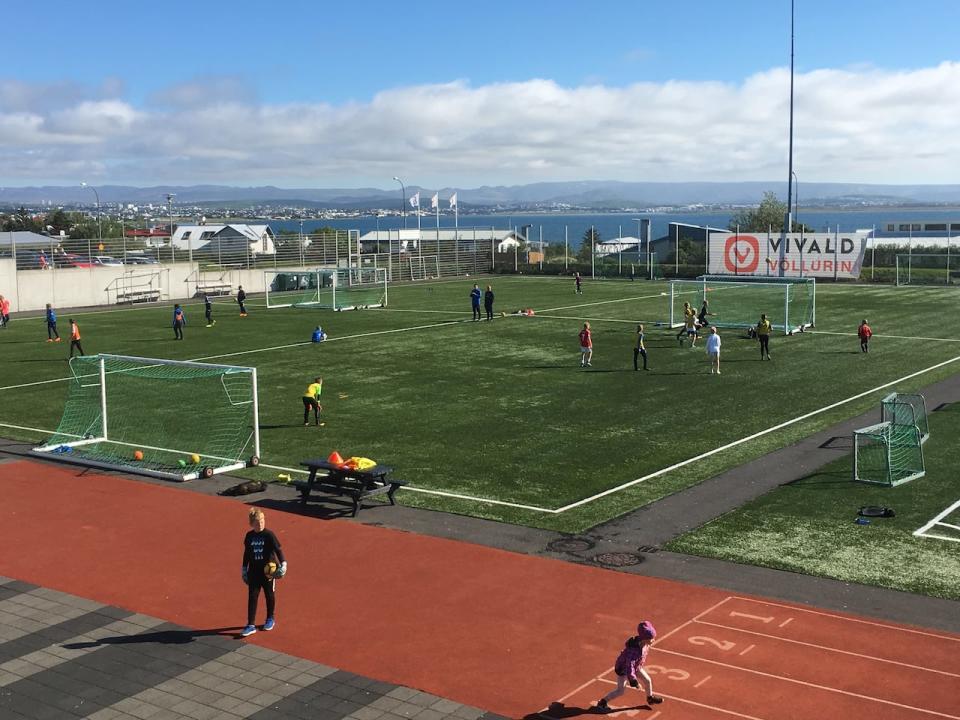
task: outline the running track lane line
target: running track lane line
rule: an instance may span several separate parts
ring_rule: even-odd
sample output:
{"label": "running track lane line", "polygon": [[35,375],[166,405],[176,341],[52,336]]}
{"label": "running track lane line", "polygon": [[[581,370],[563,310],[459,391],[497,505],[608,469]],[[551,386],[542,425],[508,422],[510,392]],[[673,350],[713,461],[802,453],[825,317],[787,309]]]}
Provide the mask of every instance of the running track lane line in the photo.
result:
{"label": "running track lane line", "polygon": [[741,672],[782,681],[868,701],[872,701],[885,705],[902,708],[951,720],[960,720],[960,716],[935,711],[886,700],[875,697],[809,682],[769,673],[762,671],[729,664],[680,652],[658,648],[660,652]]}

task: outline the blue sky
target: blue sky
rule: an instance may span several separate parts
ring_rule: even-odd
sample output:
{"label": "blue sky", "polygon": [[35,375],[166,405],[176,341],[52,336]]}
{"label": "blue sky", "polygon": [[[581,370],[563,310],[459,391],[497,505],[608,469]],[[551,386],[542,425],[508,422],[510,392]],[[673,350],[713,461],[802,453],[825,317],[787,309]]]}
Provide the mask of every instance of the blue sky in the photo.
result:
{"label": "blue sky", "polygon": [[[735,171],[742,180],[781,174],[771,154],[782,150],[771,136],[770,158],[736,158],[735,142],[723,128],[728,164],[671,162],[667,156],[703,151],[646,125],[624,126],[613,109],[657,115],[696,114],[699,103],[728,104],[724,118],[767,96],[772,107],[783,105],[775,72],[789,65],[789,0],[692,0],[685,2],[443,2],[265,3],[219,1],[146,3],[105,0],[96,3],[46,2],[23,32],[5,32],[0,81],[0,183],[58,182],[57,167],[104,182],[210,181],[230,169],[244,176],[233,183],[374,184],[392,165],[422,165],[426,182],[449,184],[529,182],[550,179],[637,179],[710,180]],[[955,79],[960,2],[939,0],[904,2],[796,0],[796,71],[807,82],[798,97],[815,116],[850,98],[846,88],[876,83],[880,95],[862,100],[875,109],[883,96],[896,106],[933,102],[935,112],[952,112],[953,94],[941,90]],[[903,182],[945,181],[940,164],[925,171],[921,158],[933,147],[945,149],[935,130],[905,119],[900,127],[884,127],[866,153],[841,153],[842,138],[818,149],[817,180],[896,181],[897,170],[878,174],[875,155],[883,144],[899,154],[889,135],[917,133],[922,142],[899,167]],[[582,146],[577,136],[603,134],[629,145],[631,134],[660,135],[661,172],[646,146],[636,177],[624,165],[603,160],[616,146]],[[242,133],[241,107],[258,125],[287,122],[290,141],[257,142],[253,127]],[[482,145],[512,156],[500,178],[496,167],[470,165]],[[371,112],[387,117],[386,128],[423,123],[422,131],[397,135],[393,152],[383,129],[369,122]],[[345,143],[352,150],[327,163],[311,160],[309,168],[295,168],[296,158],[316,158]],[[558,113],[587,114],[600,105],[598,123],[558,124]],[[433,115],[439,103],[451,124],[437,127],[410,110],[411,102]],[[219,108],[236,138],[217,136],[207,115]],[[754,111],[736,122],[779,123],[782,115]],[[375,141],[367,145],[346,130],[360,118]],[[922,97],[907,98],[938,67],[942,75]],[[701,136],[717,126],[715,115],[688,131]],[[247,151],[274,154],[274,161],[243,162]],[[457,167],[454,149],[469,144],[462,167]],[[808,151],[823,133],[808,126]],[[200,153],[190,141],[211,132]],[[489,122],[473,126],[480,111]],[[873,159],[857,172],[857,159]],[[298,123],[293,106],[309,121]],[[845,139],[855,145],[852,127]],[[547,118],[536,110],[550,106]]]}

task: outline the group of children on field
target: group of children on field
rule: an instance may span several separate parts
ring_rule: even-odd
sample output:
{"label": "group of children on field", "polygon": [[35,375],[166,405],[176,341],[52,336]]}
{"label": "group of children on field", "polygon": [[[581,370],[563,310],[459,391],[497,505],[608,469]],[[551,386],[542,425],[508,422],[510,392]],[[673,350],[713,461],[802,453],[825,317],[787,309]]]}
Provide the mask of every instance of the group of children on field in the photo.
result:
{"label": "group of children on field", "polygon": [[[704,300],[699,311],[695,311],[688,301],[683,304],[683,324],[676,337],[682,348],[684,335],[689,340],[691,348],[695,348],[702,328],[709,327],[709,333],[706,338],[706,350],[711,366],[711,374],[720,374],[720,350],[722,343],[717,327],[711,325],[707,317],[714,316],[709,310],[709,302]],[[761,360],[771,360],[769,347],[773,326],[766,314],[762,313],[756,326],[748,327],[748,337],[759,341]],[[593,349],[592,329],[589,322],[585,322],[578,334],[580,350],[580,368],[592,367]],[[643,325],[638,323],[634,348],[634,371],[639,370],[639,359],[643,358],[643,370],[649,370]],[[869,341],[873,333],[865,318],[856,330],[860,341],[861,352],[867,353]],[[575,293],[582,294],[582,279],[579,273],[575,273]]]}

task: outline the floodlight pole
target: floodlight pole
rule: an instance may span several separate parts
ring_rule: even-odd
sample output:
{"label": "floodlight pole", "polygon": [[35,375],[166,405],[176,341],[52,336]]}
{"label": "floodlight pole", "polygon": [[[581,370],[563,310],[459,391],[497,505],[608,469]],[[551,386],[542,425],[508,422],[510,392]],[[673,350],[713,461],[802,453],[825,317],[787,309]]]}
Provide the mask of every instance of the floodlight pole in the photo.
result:
{"label": "floodlight pole", "polygon": [[783,233],[783,240],[780,246],[779,276],[784,276],[785,271],[786,246],[788,233],[792,232],[792,219],[791,209],[793,186],[793,153],[794,119],[794,0],[791,0],[790,9],[791,13],[790,62],[790,90],[789,113],[789,141],[788,164],[788,185],[787,210]]}
{"label": "floodlight pole", "polygon": [[[172,200],[176,195],[172,193],[167,193],[166,198],[168,207],[169,231],[171,250],[171,257],[172,261],[175,261],[175,252],[173,234]],[[192,250],[190,260],[192,261]]]}
{"label": "floodlight pole", "polygon": [[100,245],[102,245],[102,228],[101,219],[100,200],[98,192],[93,186],[89,186],[86,182],[82,182],[80,186],[87,187],[94,192],[96,199],[98,234],[98,250],[100,250]]}
{"label": "floodlight pole", "polygon": [[[406,219],[406,204],[405,185],[399,177],[395,176],[392,178],[401,185],[402,194],[401,213],[403,224],[405,230],[407,226]],[[419,246],[419,240],[418,242],[418,248]]]}

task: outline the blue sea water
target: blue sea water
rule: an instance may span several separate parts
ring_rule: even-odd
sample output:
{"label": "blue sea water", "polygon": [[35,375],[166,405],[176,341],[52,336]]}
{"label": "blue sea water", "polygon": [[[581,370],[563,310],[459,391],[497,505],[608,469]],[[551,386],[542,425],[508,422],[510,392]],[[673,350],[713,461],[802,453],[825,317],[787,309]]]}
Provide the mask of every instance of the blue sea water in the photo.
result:
{"label": "blue sea water", "polygon": [[[618,214],[533,214],[461,215],[458,226],[463,231],[473,227],[481,228],[512,229],[531,224],[528,237],[535,242],[542,238],[545,243],[563,244],[566,234],[571,249],[578,248],[583,235],[593,226],[599,234],[600,240],[607,240],[622,236],[637,237],[639,225],[634,218],[651,218],[653,239],[667,235],[669,223],[682,223],[726,229],[733,212],[689,212],[685,213]],[[818,232],[848,232],[859,229],[881,228],[887,223],[960,220],[960,210],[904,210],[893,208],[878,208],[867,210],[801,209],[795,220]],[[361,234],[375,230],[395,230],[404,225],[400,217],[378,217],[371,215],[344,219],[303,221],[303,232],[310,232],[320,227],[360,230]],[[301,229],[299,220],[279,220],[269,222],[275,233],[296,233]],[[453,213],[440,215],[440,229],[454,228]],[[421,227],[426,231],[436,228],[435,216],[422,216]],[[416,228],[416,218],[408,215],[406,228]]]}

